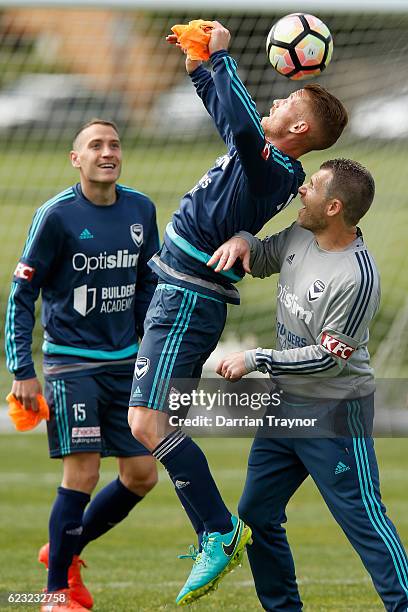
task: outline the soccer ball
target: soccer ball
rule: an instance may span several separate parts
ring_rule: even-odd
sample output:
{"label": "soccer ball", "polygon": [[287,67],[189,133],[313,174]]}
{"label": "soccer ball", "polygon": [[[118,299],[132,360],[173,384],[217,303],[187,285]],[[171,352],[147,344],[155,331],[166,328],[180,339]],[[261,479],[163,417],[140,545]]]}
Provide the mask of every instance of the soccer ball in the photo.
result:
{"label": "soccer ball", "polygon": [[294,13],[281,18],[271,29],[267,37],[266,46],[267,55],[274,69],[279,73],[293,80],[301,80],[317,76],[326,68],[331,59],[333,48],[333,40],[329,29],[320,19],[310,14]]}

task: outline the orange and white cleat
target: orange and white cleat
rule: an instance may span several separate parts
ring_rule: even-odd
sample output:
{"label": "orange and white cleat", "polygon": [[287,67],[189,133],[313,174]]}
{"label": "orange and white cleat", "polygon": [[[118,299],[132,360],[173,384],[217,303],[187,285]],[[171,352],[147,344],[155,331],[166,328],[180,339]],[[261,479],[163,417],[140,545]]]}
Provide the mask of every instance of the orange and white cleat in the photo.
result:
{"label": "orange and white cleat", "polygon": [[[81,567],[87,567],[84,561],[79,556],[75,555],[69,568],[68,575],[69,594],[72,599],[85,608],[89,610],[93,607],[93,597],[82,581],[81,572]],[[45,565],[48,570],[49,556],[49,542],[40,549],[38,556],[38,560]],[[59,608],[54,608],[55,610],[59,610]]]}
{"label": "orange and white cleat", "polygon": [[63,589],[53,592],[44,592],[44,601],[41,606],[40,611],[43,612],[69,612],[73,611],[78,612],[85,612],[89,609],[84,607],[72,597],[71,589]]}

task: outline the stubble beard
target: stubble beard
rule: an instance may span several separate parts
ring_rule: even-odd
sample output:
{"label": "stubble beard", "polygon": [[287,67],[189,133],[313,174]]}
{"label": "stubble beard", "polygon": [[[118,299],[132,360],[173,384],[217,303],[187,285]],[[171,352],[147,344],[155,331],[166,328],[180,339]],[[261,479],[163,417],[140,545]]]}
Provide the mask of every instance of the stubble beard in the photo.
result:
{"label": "stubble beard", "polygon": [[287,133],[287,127],[279,124],[276,120],[275,122],[272,115],[263,119],[261,123],[265,133],[266,139],[271,142],[282,139]]}
{"label": "stubble beard", "polygon": [[303,228],[313,232],[314,233],[322,231],[326,229],[328,225],[327,221],[323,218],[316,216],[318,215],[309,214],[308,216],[298,219],[298,224]]}

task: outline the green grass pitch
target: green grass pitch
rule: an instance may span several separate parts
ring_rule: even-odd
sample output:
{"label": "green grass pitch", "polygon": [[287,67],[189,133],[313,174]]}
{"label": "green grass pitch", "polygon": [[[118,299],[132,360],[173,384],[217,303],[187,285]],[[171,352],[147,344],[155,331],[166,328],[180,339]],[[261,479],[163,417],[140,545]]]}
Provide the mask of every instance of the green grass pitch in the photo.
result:
{"label": "green grass pitch", "polygon": [[[161,470],[159,484],[149,496],[124,522],[102,538],[88,546],[84,554],[89,567],[82,572],[95,600],[94,612],[148,612],[177,609],[173,602],[189,571],[190,561],[177,559],[178,554],[186,552],[189,543],[194,542],[192,531],[166,474]],[[5,606],[5,595],[9,592],[37,592],[45,585],[45,569],[36,561],[37,549],[47,540],[47,524],[50,508],[60,476],[60,462],[48,460],[45,435],[5,434],[0,437],[0,539],[1,543],[0,610],[34,610],[35,606]],[[362,565],[329,513],[309,478],[291,500],[288,510],[287,532],[293,549],[302,598],[307,612],[379,612],[383,608]],[[407,453],[407,441],[400,439],[378,439],[376,445],[382,479],[382,491],[389,515],[396,524],[403,542],[408,542],[408,517],[406,510],[407,475],[400,458]],[[230,508],[236,507],[244,481],[247,455],[250,441],[245,439],[203,440],[199,441],[207,455],[215,477]],[[250,612],[261,609],[256,598],[247,559],[244,565],[226,578],[216,593],[203,599],[192,608],[198,611]],[[116,477],[115,460],[109,459],[103,462],[100,486]]]}

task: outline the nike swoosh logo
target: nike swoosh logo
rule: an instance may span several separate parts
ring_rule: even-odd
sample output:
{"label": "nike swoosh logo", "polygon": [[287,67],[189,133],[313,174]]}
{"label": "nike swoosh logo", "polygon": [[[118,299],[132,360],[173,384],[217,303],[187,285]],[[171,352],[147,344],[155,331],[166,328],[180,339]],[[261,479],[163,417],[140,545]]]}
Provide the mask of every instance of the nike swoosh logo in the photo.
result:
{"label": "nike swoosh logo", "polygon": [[223,548],[224,552],[227,556],[231,556],[233,554],[237,544],[240,535],[241,529],[240,530],[241,522],[242,521],[238,521],[237,527],[233,538],[231,542],[227,545],[226,546],[223,542]]}

